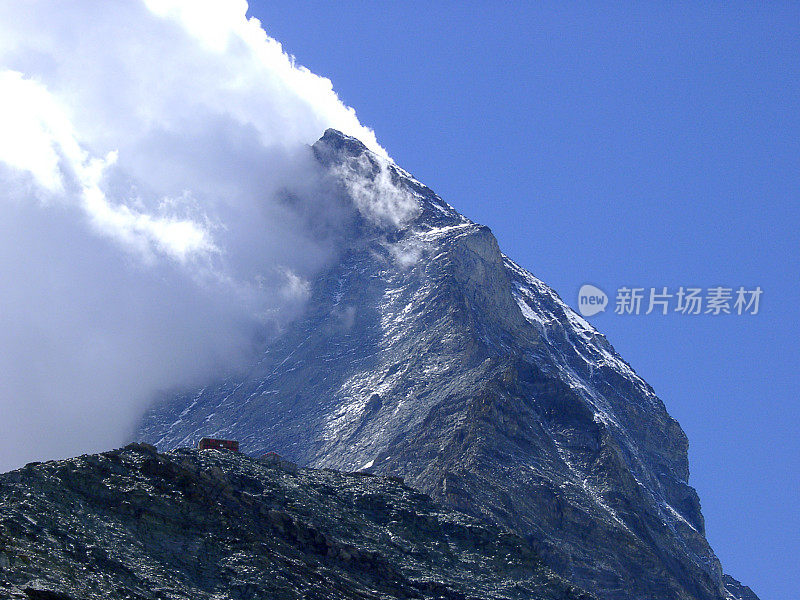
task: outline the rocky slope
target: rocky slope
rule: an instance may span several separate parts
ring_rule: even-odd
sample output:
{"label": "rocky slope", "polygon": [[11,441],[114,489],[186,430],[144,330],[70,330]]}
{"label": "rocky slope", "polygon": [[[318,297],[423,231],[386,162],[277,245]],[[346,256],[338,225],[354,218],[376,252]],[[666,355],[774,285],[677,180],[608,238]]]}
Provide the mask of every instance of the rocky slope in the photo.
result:
{"label": "rocky slope", "polygon": [[152,447],[135,444],[120,450],[30,466],[0,476],[0,597],[38,600],[145,599],[383,599],[387,598],[593,600],[590,596],[563,582],[540,563],[528,544],[519,537],[442,507],[397,479],[324,471],[287,469],[232,452],[183,450],[158,455]]}
{"label": "rocky slope", "polygon": [[[687,438],[654,392],[614,350],[605,337],[563,303],[550,288],[502,254],[490,229],[469,221],[406,172],[372,154],[358,141],[331,130],[312,148],[318,160],[339,183],[341,196],[360,210],[339,261],[312,283],[308,310],[270,344],[257,364],[216,384],[171,397],[153,406],[139,432],[149,442],[168,448],[191,444],[204,434],[236,437],[251,451],[276,450],[305,465],[400,475],[414,486],[455,508],[512,528],[531,541],[550,566],[567,579],[607,600],[717,600],[747,597],[724,578],[720,564],[706,540],[698,496],[688,484]],[[392,223],[374,216],[373,207],[402,206]]]}

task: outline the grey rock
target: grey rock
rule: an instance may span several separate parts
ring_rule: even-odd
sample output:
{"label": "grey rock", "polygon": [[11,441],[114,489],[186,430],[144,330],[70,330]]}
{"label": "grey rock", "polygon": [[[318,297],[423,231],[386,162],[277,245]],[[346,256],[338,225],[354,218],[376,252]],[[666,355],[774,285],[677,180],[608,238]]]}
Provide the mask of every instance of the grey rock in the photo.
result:
{"label": "grey rock", "polygon": [[728,593],[728,597],[737,600],[758,600],[758,598],[751,589],[729,575],[724,575],[723,579],[726,592]]}
{"label": "grey rock", "polygon": [[0,540],[4,555],[15,557],[0,572],[0,598],[36,600],[199,599],[219,600],[253,598],[337,600],[442,599],[478,599],[594,600],[544,567],[526,539],[438,505],[429,497],[394,480],[381,477],[354,477],[333,471],[304,469],[293,474],[239,453],[188,449],[162,454],[143,453],[140,445],[119,450],[39,465],[29,469],[23,481],[16,482],[7,474],[0,477]]}
{"label": "grey rock", "polygon": [[[530,540],[553,570],[605,600],[673,599],[678,600],[720,600],[737,596],[707,540],[698,495],[689,484],[688,439],[650,386],[619,356],[605,337],[566,305],[552,289],[503,254],[489,228],[471,222],[403,170],[371,154],[359,141],[329,129],[312,150],[347,197],[356,178],[359,190],[371,189],[379,205],[381,193],[411,199],[417,208],[394,228],[378,223],[362,210],[343,242],[339,261],[313,281],[308,309],[265,347],[263,357],[245,373],[234,373],[215,384],[162,399],[145,416],[139,436],[166,449],[191,444],[206,435],[238,438],[244,450],[256,454],[273,449],[300,465],[394,475],[456,509],[508,527]],[[387,172],[393,190],[385,190]]]}

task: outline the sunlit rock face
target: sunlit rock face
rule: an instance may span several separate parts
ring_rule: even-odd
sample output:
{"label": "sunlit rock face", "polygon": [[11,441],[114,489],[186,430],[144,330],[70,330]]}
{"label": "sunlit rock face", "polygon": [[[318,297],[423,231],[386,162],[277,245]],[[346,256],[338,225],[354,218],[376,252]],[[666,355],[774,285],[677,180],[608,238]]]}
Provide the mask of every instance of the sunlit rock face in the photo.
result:
{"label": "sunlit rock face", "polygon": [[303,465],[401,475],[412,485],[459,510],[508,526],[530,541],[547,564],[574,583],[607,600],[744,598],[744,587],[726,583],[720,564],[706,540],[698,496],[688,484],[687,437],[649,385],[616,353],[605,337],[567,306],[552,289],[503,254],[490,230],[467,219],[401,168],[371,153],[357,140],[329,129],[312,150],[338,187],[341,198],[358,209],[336,263],[311,283],[309,303],[302,317],[289,324],[249,370],[202,389],[188,391],[157,403],[144,418],[139,436],[163,449],[189,445],[206,435],[238,438],[246,452],[276,451]]}

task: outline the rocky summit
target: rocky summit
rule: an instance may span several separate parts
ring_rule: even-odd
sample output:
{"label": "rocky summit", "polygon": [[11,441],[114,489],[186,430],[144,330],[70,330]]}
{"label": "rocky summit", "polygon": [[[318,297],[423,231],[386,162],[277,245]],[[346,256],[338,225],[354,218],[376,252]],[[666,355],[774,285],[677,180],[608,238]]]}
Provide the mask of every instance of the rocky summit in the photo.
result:
{"label": "rocky summit", "polygon": [[0,476],[0,598],[33,600],[198,599],[342,600],[437,599],[446,600],[493,599],[593,600],[592,596],[573,587],[544,567],[528,543],[521,537],[436,504],[430,497],[409,487],[397,478],[293,468],[284,462],[258,460],[232,451],[182,449],[159,455],[151,445],[133,444],[123,449],[66,460],[33,464]]}
{"label": "rocky summit", "polygon": [[698,496],[689,484],[688,439],[650,386],[621,358],[603,335],[571,309],[547,285],[502,253],[491,230],[467,219],[411,175],[348,136],[329,129],[310,151],[328,174],[343,205],[355,210],[350,229],[340,237],[338,259],[309,284],[310,297],[304,313],[271,339],[254,365],[209,385],[162,398],[145,416],[138,436],[164,449],[190,445],[205,435],[238,438],[246,452],[274,450],[303,465],[399,476],[440,502],[481,519],[507,527],[530,542],[540,557],[559,575],[604,600],[716,600],[753,598],[748,589],[726,575],[707,541]]}

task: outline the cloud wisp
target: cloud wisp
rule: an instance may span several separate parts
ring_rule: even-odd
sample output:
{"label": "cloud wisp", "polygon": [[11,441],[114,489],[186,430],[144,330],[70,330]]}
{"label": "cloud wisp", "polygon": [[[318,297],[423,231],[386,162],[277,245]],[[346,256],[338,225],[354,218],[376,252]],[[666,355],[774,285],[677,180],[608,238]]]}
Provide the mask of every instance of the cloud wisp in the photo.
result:
{"label": "cloud wisp", "polygon": [[[333,230],[348,218],[327,191],[326,182],[308,148],[329,126],[359,138],[382,159],[388,158],[374,136],[337,97],[330,81],[298,65],[255,19],[246,19],[246,1],[125,0],[111,4],[80,0],[71,3],[21,2],[0,4],[0,413],[0,471],[33,460],[107,448],[126,439],[144,406],[156,391],[191,384],[248,360],[259,331],[278,326],[302,308],[310,278],[334,256]],[[380,208],[394,220],[394,206]]]}

